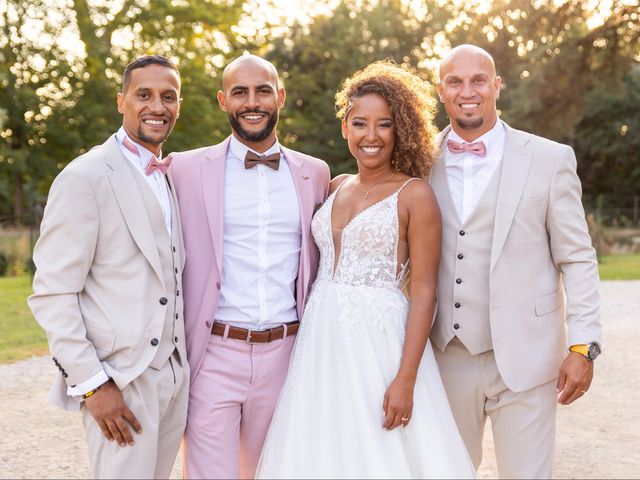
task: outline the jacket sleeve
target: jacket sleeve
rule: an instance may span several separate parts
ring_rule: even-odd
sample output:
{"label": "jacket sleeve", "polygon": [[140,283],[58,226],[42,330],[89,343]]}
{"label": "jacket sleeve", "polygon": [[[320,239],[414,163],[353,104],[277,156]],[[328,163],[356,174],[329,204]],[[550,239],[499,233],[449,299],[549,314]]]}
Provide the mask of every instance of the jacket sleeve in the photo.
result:
{"label": "jacket sleeve", "polygon": [[101,371],[102,367],[93,345],[87,338],[85,325],[77,296],[82,292],[93,261],[99,227],[99,214],[97,201],[90,182],[81,174],[68,168],[60,173],[52,185],[41,226],[41,234],[34,250],[34,262],[37,269],[33,283],[33,293],[28,300],[28,304],[36,319],[47,334],[50,350],[68,386],[81,383]]}
{"label": "jacket sleeve", "polygon": [[582,189],[576,170],[576,158],[572,148],[568,146],[562,146],[563,150],[559,157],[552,179],[547,217],[547,227],[549,234],[552,258],[555,266],[562,273],[562,280],[566,295],[566,317],[569,345],[595,343],[601,344],[600,304],[599,293],[599,277],[595,250],[592,245],[581,200]]}

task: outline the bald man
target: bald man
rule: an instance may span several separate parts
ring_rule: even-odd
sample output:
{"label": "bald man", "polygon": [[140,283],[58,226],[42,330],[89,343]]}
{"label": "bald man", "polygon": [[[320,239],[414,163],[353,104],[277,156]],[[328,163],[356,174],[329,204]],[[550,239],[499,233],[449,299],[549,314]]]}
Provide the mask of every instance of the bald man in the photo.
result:
{"label": "bald man", "polygon": [[581,185],[576,173],[576,160],[572,148],[512,128],[498,118],[496,106],[501,84],[491,55],[476,46],[464,45],[455,48],[440,62],[438,91],[451,123],[438,137],[439,157],[432,173],[431,184],[443,214],[443,241],[438,283],[438,311],[431,333],[441,374],[458,426],[477,469],[482,457],[482,438],[487,417],[491,418],[499,474],[501,478],[551,478],[554,443],[556,404],[568,405],[586,393],[592,381],[594,360],[600,352],[601,333],[596,256],[588,232],[581,200]]}
{"label": "bald man", "polygon": [[325,162],[280,146],[275,132],[279,111],[285,103],[285,90],[279,83],[277,71],[271,63],[252,55],[243,55],[229,64],[222,74],[222,88],[217,97],[221,109],[227,113],[232,135],[220,144],[174,155],[171,172],[180,204],[187,261],[183,279],[188,360],[192,371],[187,426],[183,445],[185,478],[253,478],[262,447],[281,387],[286,376],[291,351],[310,287],[318,268],[318,253],[310,233],[311,218],[316,208],[325,200],[330,180],[329,168]]}

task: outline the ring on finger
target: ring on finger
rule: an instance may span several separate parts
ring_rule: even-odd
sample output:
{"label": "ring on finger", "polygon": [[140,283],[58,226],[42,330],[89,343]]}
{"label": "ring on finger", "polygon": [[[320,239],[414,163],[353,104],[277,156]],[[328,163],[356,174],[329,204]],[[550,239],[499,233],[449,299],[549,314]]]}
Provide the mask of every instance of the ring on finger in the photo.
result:
{"label": "ring on finger", "polygon": [[407,422],[409,419],[409,417],[401,417],[401,419],[403,422]]}

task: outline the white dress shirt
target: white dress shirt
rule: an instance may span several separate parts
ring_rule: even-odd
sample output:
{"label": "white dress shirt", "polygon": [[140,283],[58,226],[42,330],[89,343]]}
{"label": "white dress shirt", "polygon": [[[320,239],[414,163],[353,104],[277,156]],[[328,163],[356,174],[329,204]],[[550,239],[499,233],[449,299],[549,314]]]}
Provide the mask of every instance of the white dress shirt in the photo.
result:
{"label": "white dress shirt", "polygon": [[[133,141],[126,133],[122,126],[116,134],[116,139],[121,152],[134,166],[136,171],[140,173],[153,192],[160,205],[163,212],[167,229],[171,238],[172,228],[171,224],[172,220],[170,202],[167,182],[165,176],[159,170],[155,170],[152,175],[146,175],[146,167],[153,154],[149,150]],[[92,390],[105,383],[109,378],[103,368],[88,379],[72,387],[68,385],[67,394],[71,396],[77,396],[82,395]],[[122,141],[125,137],[137,148],[139,155],[134,154],[122,145]]]}
{"label": "white dress shirt", "polygon": [[[465,142],[452,128],[445,139],[445,154],[444,160],[449,187],[456,210],[462,223],[466,221],[474,210],[493,175],[503,156],[506,136],[506,128],[499,118],[493,128],[472,142]],[[481,141],[485,144],[487,154],[484,158],[469,152],[464,152],[455,154],[449,151],[446,145],[446,140],[451,140],[461,143],[473,143]]]}
{"label": "white dress shirt", "polygon": [[273,146],[261,155],[282,153],[278,171],[260,163],[253,168],[245,169],[244,158],[249,149],[232,135],[226,159],[224,185],[224,216],[222,274],[220,294],[215,319],[245,328],[263,330],[283,323],[297,320],[295,289],[301,249],[301,223],[298,198],[290,169],[277,140]]}

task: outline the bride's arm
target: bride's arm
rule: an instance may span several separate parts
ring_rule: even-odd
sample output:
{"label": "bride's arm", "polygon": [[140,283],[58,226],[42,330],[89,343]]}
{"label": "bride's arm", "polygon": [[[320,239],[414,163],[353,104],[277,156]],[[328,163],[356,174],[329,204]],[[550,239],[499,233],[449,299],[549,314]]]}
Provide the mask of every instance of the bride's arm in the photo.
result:
{"label": "bride's arm", "polygon": [[436,285],[440,259],[441,237],[441,219],[438,205],[430,186],[423,181],[413,181],[403,191],[399,200],[399,209],[404,209],[407,220],[405,224],[411,274],[410,289],[410,300],[407,327],[401,363],[395,378],[385,393],[383,409],[385,414],[384,428],[392,429],[402,424],[406,426],[410,420],[413,407],[413,391],[419,366],[429,335],[435,307]]}

